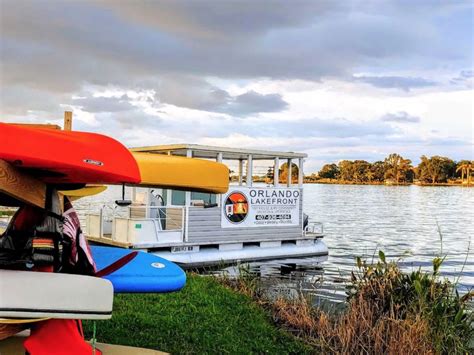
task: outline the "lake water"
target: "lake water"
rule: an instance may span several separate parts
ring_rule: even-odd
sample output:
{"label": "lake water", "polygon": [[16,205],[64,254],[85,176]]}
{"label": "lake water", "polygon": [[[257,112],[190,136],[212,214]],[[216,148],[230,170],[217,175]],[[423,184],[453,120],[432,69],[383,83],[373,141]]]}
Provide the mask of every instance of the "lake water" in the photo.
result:
{"label": "lake water", "polygon": [[[323,302],[327,300],[332,303],[344,300],[345,290],[345,283],[354,267],[355,257],[359,256],[371,259],[380,249],[384,251],[388,259],[400,260],[403,269],[409,271],[420,267],[430,271],[432,259],[436,256],[442,255],[446,258],[441,269],[443,275],[458,283],[458,289],[462,294],[474,287],[474,259],[471,242],[474,242],[474,188],[456,187],[384,186],[307,184],[304,188],[304,211],[310,216],[310,220],[324,223],[325,241],[329,248],[329,259],[321,264],[317,264],[317,259],[310,258],[253,263],[249,265],[250,271],[260,276],[264,285],[271,294],[294,296],[301,293],[314,295],[316,302]],[[94,204],[113,201],[110,190],[106,193],[92,197]],[[87,206],[90,200],[86,198],[76,205],[80,211]],[[237,268],[226,268],[225,272],[235,273]],[[118,190],[115,190],[114,199],[119,196]]]}
{"label": "lake water", "polygon": [[[310,216],[310,220],[323,222],[325,236],[324,241],[329,246],[329,260],[319,265],[311,258],[250,264],[250,270],[262,276],[263,282],[271,293],[293,296],[300,293],[313,294],[317,302],[327,300],[332,302],[345,300],[345,283],[354,267],[356,255],[370,260],[378,255],[378,250],[384,250],[387,259],[400,260],[403,269],[409,271],[420,267],[425,270],[432,270],[432,258],[441,255],[446,257],[441,270],[442,275],[456,281],[460,292],[464,293],[474,287],[474,256],[473,252],[474,220],[474,188],[456,187],[385,186],[307,184],[304,188],[304,211]],[[235,272],[235,268],[228,268],[229,273]]]}

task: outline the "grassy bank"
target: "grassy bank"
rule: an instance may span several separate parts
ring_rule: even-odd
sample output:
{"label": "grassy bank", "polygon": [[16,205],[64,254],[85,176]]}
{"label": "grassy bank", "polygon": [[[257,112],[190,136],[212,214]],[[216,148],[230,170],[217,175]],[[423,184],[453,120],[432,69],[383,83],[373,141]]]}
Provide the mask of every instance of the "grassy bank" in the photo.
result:
{"label": "grassy bank", "polygon": [[[213,278],[188,275],[187,286],[180,292],[168,294],[122,294],[115,297],[113,318],[108,321],[97,321],[97,341],[155,349],[178,354],[202,354],[211,353],[215,354],[260,353],[286,354],[293,353],[308,353],[310,348],[301,341],[275,326],[268,311],[260,307],[249,297],[226,288]],[[92,322],[84,322],[87,338],[92,337]]]}

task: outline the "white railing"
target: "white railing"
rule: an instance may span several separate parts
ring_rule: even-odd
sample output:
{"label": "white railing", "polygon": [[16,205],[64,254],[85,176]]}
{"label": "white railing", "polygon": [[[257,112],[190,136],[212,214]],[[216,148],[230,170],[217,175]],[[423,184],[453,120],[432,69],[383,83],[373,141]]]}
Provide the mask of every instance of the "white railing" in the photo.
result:
{"label": "white railing", "polygon": [[176,206],[178,207],[154,206],[127,206],[128,212],[128,218],[133,219],[151,219],[157,221],[161,227],[158,229],[163,231],[170,230],[183,230],[185,215],[184,211],[184,207]]}
{"label": "white railing", "polygon": [[112,207],[106,204],[100,208],[98,213],[90,213],[86,215],[86,232],[88,236],[102,238],[113,241],[125,243],[137,244],[141,243],[182,242],[184,238],[185,222],[185,207],[144,206]]}

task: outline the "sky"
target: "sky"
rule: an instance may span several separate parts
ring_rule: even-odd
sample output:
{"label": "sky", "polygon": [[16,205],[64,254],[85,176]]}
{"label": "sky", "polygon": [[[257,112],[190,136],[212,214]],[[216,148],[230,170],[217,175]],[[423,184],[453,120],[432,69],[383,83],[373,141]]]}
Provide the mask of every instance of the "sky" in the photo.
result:
{"label": "sky", "polygon": [[420,155],[443,155],[457,160],[474,158],[474,64],[474,10],[472,1],[279,1],[204,1],[136,1],[114,0],[52,1],[0,0],[0,121],[62,124],[64,110],[74,110],[73,129],[108,134],[130,147],[174,143],[189,143],[248,148],[304,152],[309,155],[305,167],[306,174],[316,171],[324,164],[347,159],[381,160],[394,151],[418,164]]}

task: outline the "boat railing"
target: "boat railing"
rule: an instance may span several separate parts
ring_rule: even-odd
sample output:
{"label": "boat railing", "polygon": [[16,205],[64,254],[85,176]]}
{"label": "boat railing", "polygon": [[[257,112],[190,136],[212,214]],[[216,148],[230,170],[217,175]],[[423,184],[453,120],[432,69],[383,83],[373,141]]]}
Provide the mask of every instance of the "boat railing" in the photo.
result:
{"label": "boat railing", "polygon": [[185,212],[184,207],[179,206],[175,207],[136,205],[125,207],[112,207],[109,205],[104,205],[95,213],[88,213],[86,216],[86,234],[92,239],[131,245],[137,245],[143,243],[157,244],[167,242],[182,242],[184,238]]}
{"label": "boat railing", "polygon": [[128,218],[135,219],[151,219],[157,221],[159,224],[159,230],[163,231],[170,230],[182,230],[184,225],[184,219],[185,215],[184,211],[184,207],[178,206],[168,207],[170,206],[139,206],[133,205],[128,207]]}

